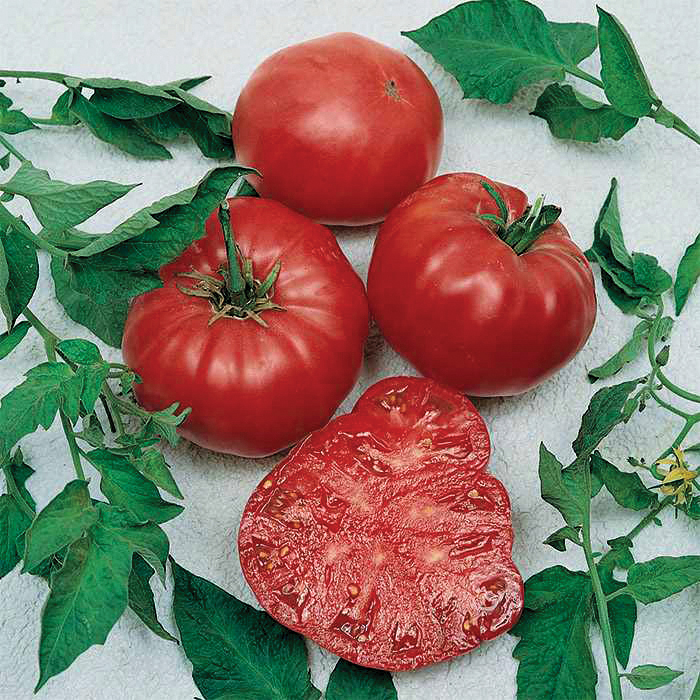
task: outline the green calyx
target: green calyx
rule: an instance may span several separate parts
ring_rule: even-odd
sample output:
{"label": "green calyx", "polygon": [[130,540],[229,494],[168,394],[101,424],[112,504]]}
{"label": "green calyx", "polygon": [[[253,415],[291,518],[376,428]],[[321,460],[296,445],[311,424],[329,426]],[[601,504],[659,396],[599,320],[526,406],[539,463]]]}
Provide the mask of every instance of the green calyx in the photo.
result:
{"label": "green calyx", "polygon": [[506,204],[498,191],[486,181],[481,181],[481,185],[495,201],[499,210],[499,215],[485,214],[477,217],[494,225],[496,234],[519,255],[527,251],[537,238],[548,228],[557,221],[561,213],[561,208],[553,205],[544,205],[545,195],[539,195],[533,206],[528,206],[519,218],[509,223],[509,213]]}
{"label": "green calyx", "polygon": [[219,208],[219,218],[225,239],[228,265],[219,269],[221,279],[195,271],[179,273],[179,276],[197,280],[194,286],[177,285],[178,289],[185,294],[209,299],[213,312],[209,326],[221,318],[232,318],[240,320],[251,319],[264,327],[268,325],[260,314],[267,310],[284,311],[283,307],[273,302],[274,285],[281,269],[281,262],[277,261],[265,279],[261,281],[254,277],[252,261],[244,257],[236,243],[230,221],[229,203],[224,199]]}

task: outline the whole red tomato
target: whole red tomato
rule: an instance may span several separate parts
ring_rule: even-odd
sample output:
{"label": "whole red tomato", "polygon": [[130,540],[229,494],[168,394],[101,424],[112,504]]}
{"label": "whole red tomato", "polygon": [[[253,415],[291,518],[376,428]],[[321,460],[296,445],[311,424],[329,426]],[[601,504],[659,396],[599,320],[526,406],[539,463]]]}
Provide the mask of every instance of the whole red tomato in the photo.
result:
{"label": "whole red tomato", "polygon": [[439,176],[417,190],[392,211],[378,233],[369,270],[368,291],[371,311],[388,342],[423,374],[474,396],[515,395],[539,384],[569,362],[587,341],[596,317],[596,301],[593,277],[587,260],[557,219],[560,209],[548,206],[540,209],[541,201],[528,211],[525,193],[470,172]]}
{"label": "whole red tomato", "polygon": [[[292,444],[327,422],[354,384],[362,364],[363,345],[368,331],[368,309],[363,284],[348,262],[330,231],[276,202],[260,198],[240,197],[229,200],[231,224],[240,252],[238,273],[244,281],[243,301],[234,299],[223,280],[229,273],[225,241],[216,211],[207,221],[205,236],[191,245],[177,260],[160,270],[164,286],[134,299],[125,326],[122,350],[126,362],[140,375],[142,382],[134,387],[138,399],[148,410],[159,410],[176,401],[193,410],[179,429],[182,435],[201,446],[217,451],[252,457],[269,455]],[[252,272],[246,276],[246,259],[252,263]],[[228,308],[234,302],[239,310]],[[275,283],[265,289],[271,278]]]}
{"label": "whole red tomato", "polygon": [[438,96],[424,73],[405,54],[353,33],[338,33],[284,48],[266,59],[254,72],[240,94],[233,118],[233,138],[238,160],[258,169],[264,178],[250,177],[251,182],[263,196],[270,197],[323,224],[358,225],[380,222],[396,204],[435,174],[442,150],[443,134],[442,112]]}

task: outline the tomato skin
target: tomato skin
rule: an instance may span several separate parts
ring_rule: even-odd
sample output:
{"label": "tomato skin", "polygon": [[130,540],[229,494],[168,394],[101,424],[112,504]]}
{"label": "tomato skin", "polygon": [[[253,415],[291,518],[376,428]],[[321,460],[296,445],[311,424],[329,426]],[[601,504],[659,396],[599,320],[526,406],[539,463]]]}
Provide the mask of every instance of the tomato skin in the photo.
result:
{"label": "tomato skin", "polygon": [[134,298],[125,326],[122,349],[126,363],[140,375],[143,383],[133,386],[140,403],[149,410],[161,410],[175,401],[193,410],[179,429],[182,435],[196,444],[216,451],[251,457],[268,455],[286,448],[326,422],[353,386],[360,371],[369,318],[364,286],[343,254],[331,232],[274,201],[250,197],[229,199],[232,227],[243,255],[253,261],[255,277],[263,280],[278,259],[282,263],[272,299],[287,310],[261,312],[269,327],[265,328],[250,319],[222,318],[208,326],[212,311],[209,300],[181,293],[176,285],[192,285],[195,281],[175,274],[193,270],[218,276],[217,270],[226,263],[225,244],[216,211],[207,219],[205,236],[193,243],[180,257],[160,270],[165,286]]}
{"label": "tomato skin", "polygon": [[490,442],[485,424],[469,399],[431,380],[413,377],[391,377],[375,384],[361,396],[351,413],[337,417],[302,441],[259,484],[246,504],[239,529],[238,546],[242,570],[259,603],[279,622],[313,639],[318,645],[356,664],[394,671],[413,669],[458,656],[507,631],[517,622],[523,607],[523,581],[512,559],[513,535],[509,497],[503,485],[485,469],[490,455]]}
{"label": "tomato skin", "polygon": [[499,214],[495,202],[479,183],[485,180],[501,193],[513,219],[521,215],[528,203],[523,192],[471,172],[439,176],[417,190],[391,212],[376,238],[368,276],[368,294],[372,314],[391,346],[425,375],[473,396],[515,395],[535,387],[568,363],[584,345],[593,327],[596,315],[596,299],[593,275],[586,259],[559,221],[545,231],[525,253],[518,256],[476,214]]}
{"label": "tomato skin", "polygon": [[443,145],[443,116],[438,96],[424,73],[405,54],[353,33],[338,33],[284,48],[267,58],[254,72],[240,94],[233,117],[232,134],[238,160],[261,171],[263,178],[248,178],[260,194],[282,202],[310,218],[331,225],[359,225],[380,222],[395,205],[436,173]]}

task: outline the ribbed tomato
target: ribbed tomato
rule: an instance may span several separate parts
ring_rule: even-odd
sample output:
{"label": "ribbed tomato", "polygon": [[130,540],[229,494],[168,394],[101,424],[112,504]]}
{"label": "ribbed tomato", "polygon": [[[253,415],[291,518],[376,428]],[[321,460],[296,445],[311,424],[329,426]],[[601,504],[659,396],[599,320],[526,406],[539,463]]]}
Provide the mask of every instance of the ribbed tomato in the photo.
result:
{"label": "ribbed tomato", "polygon": [[327,224],[356,225],[381,221],[392,207],[436,173],[444,141],[442,111],[436,91],[420,68],[400,52],[356,34],[338,33],[284,48],[266,59],[254,72],[238,97],[233,120],[233,138],[238,160],[258,169],[264,178],[249,178],[262,195],[278,200],[313,219]]}
{"label": "ribbed tomato", "polygon": [[212,450],[254,457],[271,454],[291,445],[327,421],[355,383],[362,362],[363,346],[368,330],[368,309],[363,284],[348,262],[330,231],[276,202],[252,197],[240,197],[229,200],[231,224],[240,252],[235,268],[243,281],[242,293],[230,294],[227,248],[216,211],[206,222],[206,236],[192,244],[177,260],[160,270],[164,286],[135,298],[124,329],[123,348],[124,359],[143,379],[134,387],[138,400],[149,410],[159,410],[176,401],[193,410],[179,430],[187,439]]}
{"label": "ribbed tomato", "polygon": [[371,311],[388,342],[423,374],[473,396],[514,395],[538,385],[570,361],[589,338],[597,313],[594,281],[589,263],[558,220],[559,207],[543,206],[541,199],[530,209],[524,192],[470,172],[440,176],[418,189],[393,210],[380,229],[376,239],[368,276],[368,293]]}
{"label": "ribbed tomato", "polygon": [[262,606],[281,623],[311,638],[323,647],[357,664],[391,670],[411,669],[458,656],[513,627],[523,607],[523,582],[511,558],[513,539],[508,495],[500,482],[485,471],[490,453],[489,435],[482,419],[468,399],[429,380],[396,376],[373,385],[362,396],[351,413],[336,418],[296,447],[255,489],[242,515],[238,543],[243,573]]}

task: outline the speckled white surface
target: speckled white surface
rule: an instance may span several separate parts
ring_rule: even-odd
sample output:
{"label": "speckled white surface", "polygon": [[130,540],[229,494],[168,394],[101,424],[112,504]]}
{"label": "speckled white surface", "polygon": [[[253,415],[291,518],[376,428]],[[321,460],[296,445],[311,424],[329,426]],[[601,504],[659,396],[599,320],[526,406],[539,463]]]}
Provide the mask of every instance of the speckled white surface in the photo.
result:
{"label": "speckled white surface", "polygon": [[[441,171],[475,170],[535,193],[542,191],[565,208],[561,219],[584,248],[591,240],[593,223],[612,176],[619,177],[624,228],[630,248],[654,253],[667,268],[674,269],[686,244],[698,232],[700,149],[679,135],[646,120],[619,143],[577,145],[553,140],[544,122],[528,115],[538,92],[532,89],[508,106],[461,100],[458,85],[398,31],[417,27],[454,4],[451,0],[266,0],[254,3],[237,0],[96,0],[65,3],[54,0],[2,0],[2,66],[7,69],[63,70],[76,75],[125,77],[155,83],[191,75],[214,75],[196,94],[230,110],[249,73],[266,55],[285,45],[338,30],[356,31],[406,51],[424,68],[437,87],[446,115],[446,143]],[[558,513],[540,500],[535,457],[540,439],[564,460],[592,391],[584,372],[621,344],[632,326],[601,293],[598,322],[588,345],[570,366],[539,389],[519,398],[477,401],[492,433],[494,449],[490,470],[503,481],[511,494],[516,537],[514,557],[524,577],[560,561],[575,569],[585,565],[578,551],[561,555],[539,543],[560,524]],[[245,499],[274,460],[238,460],[184,444],[167,452],[187,502],[184,514],[166,526],[177,560],[252,604],[232,545]],[[40,696],[57,700],[187,700],[197,694],[187,661],[179,646],[156,639],[129,611],[112,631],[105,647],[94,647],[42,690]],[[86,130],[62,128],[18,135],[12,141],[39,166],[48,169],[54,177],[71,181],[101,178],[144,184],[94,219],[94,231],[100,230],[160,196],[188,186],[214,163],[201,158],[189,143],[175,144],[173,161],[153,163],[128,157],[95,140]],[[634,38],[655,88],[666,104],[698,129],[700,125],[700,7],[696,0],[608,0],[604,6],[618,15]],[[700,613],[700,585],[665,602],[641,608],[631,663],[667,663],[690,673],[653,695],[625,687],[625,697],[687,698],[700,666],[697,626]],[[414,673],[395,674],[400,700],[500,700],[514,697],[516,665],[510,654],[516,640],[506,635],[467,656]],[[30,699],[36,679],[39,615],[47,590],[43,581],[13,572],[0,582],[0,699]],[[24,453],[37,472],[28,485],[42,507],[72,474],[60,426],[23,441]],[[622,462],[628,453],[653,458],[679,428],[669,416],[651,407],[608,442],[608,455]],[[700,356],[700,292],[696,291],[675,331],[669,375],[697,391]],[[664,528],[645,532],[634,545],[639,561],[661,553],[698,553],[699,526],[666,514]],[[594,502],[595,547],[628,530],[639,516],[624,513],[604,491]],[[43,259],[43,273],[33,309],[61,336],[88,336],[85,330],[70,321],[55,301]],[[366,364],[357,387],[339,410],[346,410],[367,386],[382,377],[411,370],[385,344]],[[0,389],[4,395],[26,369],[44,358],[41,344],[34,335],[0,367]],[[47,111],[58,92],[50,84],[27,81],[6,91],[34,115]],[[594,0],[538,0],[551,20],[596,22]],[[375,228],[339,231],[341,245],[361,275],[365,277]],[[309,644],[314,683],[323,688],[336,658]],[[594,634],[593,645],[599,669],[599,697],[610,697],[600,641]],[[172,630],[171,591],[155,591],[163,621]],[[14,203],[10,206],[34,221],[30,212]],[[595,55],[584,64],[597,71]]]}

